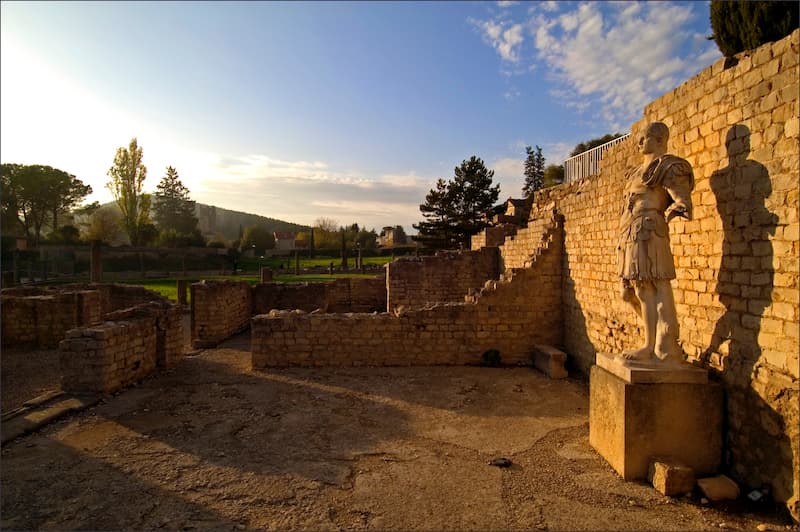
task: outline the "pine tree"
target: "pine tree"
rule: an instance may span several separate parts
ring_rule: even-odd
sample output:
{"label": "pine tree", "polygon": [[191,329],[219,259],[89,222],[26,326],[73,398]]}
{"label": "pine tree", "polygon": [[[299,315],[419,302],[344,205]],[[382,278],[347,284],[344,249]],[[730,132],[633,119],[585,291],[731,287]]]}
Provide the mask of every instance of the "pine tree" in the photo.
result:
{"label": "pine tree", "polygon": [[525,180],[522,191],[524,197],[528,197],[534,192],[543,188],[544,184],[545,159],[542,153],[542,149],[537,145],[535,150],[528,146],[526,148],[527,155],[524,170]]}
{"label": "pine tree", "polygon": [[455,248],[460,246],[469,248],[471,236],[478,233],[488,225],[488,215],[499,196],[500,186],[492,184],[494,171],[488,170],[480,158],[473,156],[454,169],[454,177],[451,181],[438,180],[435,188],[430,190],[426,197],[425,203],[419,206],[425,220],[412,226],[419,232],[415,240],[430,248]]}
{"label": "pine tree", "polygon": [[190,199],[188,188],[183,185],[175,168],[170,166],[166,168],[166,173],[157,186],[157,191],[154,196],[154,203],[153,208],[155,222],[161,231],[173,229],[178,235],[192,235],[197,228],[198,220],[195,214],[195,202]]}

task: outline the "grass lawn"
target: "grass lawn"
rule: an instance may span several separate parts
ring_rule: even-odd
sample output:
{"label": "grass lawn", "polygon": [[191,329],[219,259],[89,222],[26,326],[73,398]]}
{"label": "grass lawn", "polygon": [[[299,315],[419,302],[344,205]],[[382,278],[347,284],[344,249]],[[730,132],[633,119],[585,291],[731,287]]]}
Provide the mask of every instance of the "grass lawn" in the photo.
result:
{"label": "grass lawn", "polygon": [[[172,300],[177,302],[177,278],[172,278],[152,279],[154,278],[138,279],[116,280],[117,283],[143,286],[147,289],[158,293]],[[307,282],[311,283],[330,282],[342,278],[374,278],[374,274],[337,274],[331,275],[326,274],[292,275],[277,275],[273,277],[273,282],[300,283]],[[227,279],[247,282],[251,285],[259,284],[260,276],[252,275],[217,275],[215,276],[189,277],[185,278],[190,284],[204,280]],[[187,299],[190,299],[190,292],[187,292]]]}

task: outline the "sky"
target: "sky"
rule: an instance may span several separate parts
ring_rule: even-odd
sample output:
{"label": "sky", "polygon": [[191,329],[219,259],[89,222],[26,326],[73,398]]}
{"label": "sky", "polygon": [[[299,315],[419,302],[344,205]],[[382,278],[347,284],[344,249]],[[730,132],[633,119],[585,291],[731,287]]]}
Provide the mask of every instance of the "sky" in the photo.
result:
{"label": "sky", "polygon": [[500,201],[521,195],[525,146],[541,146],[547,164],[561,164],[577,143],[613,132],[626,133],[648,103],[722,57],[710,36],[708,2],[183,2],[1,2],[0,7],[0,159],[3,163],[44,164],[69,172],[94,188],[87,201],[111,202],[107,172],[118,149],[137,137],[147,169],[146,191],[154,192],[168,165],[174,167],[196,201],[306,225],[324,217],[345,225],[356,223],[367,228],[402,225],[409,234],[422,218],[418,207],[438,178],[452,179],[454,167],[475,154],[483,159],[501,187]]}

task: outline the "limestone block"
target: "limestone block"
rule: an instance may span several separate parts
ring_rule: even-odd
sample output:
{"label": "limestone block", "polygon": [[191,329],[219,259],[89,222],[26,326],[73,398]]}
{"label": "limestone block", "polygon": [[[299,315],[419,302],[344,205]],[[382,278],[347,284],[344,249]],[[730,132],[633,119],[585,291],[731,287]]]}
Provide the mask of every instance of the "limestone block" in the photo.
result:
{"label": "limestone block", "polygon": [[722,390],[717,383],[630,383],[595,364],[590,370],[590,443],[625,480],[646,479],[652,458],[658,456],[670,456],[692,468],[697,474],[715,473],[720,463],[722,436]]}
{"label": "limestone block", "polygon": [[739,497],[740,491],[738,485],[728,477],[724,475],[719,475],[714,477],[698,479],[697,483],[704,495],[711,501],[717,501],[727,499],[735,499]]}
{"label": "limestone block", "polygon": [[566,353],[548,345],[535,344],[532,353],[532,358],[534,366],[552,379],[562,379],[567,377],[568,373],[564,366],[566,359]]}
{"label": "limestone block", "polygon": [[670,457],[660,457],[653,460],[650,465],[648,473],[648,479],[657,491],[664,495],[671,496],[687,493],[693,490],[695,483],[695,478],[694,471],[689,467]]}

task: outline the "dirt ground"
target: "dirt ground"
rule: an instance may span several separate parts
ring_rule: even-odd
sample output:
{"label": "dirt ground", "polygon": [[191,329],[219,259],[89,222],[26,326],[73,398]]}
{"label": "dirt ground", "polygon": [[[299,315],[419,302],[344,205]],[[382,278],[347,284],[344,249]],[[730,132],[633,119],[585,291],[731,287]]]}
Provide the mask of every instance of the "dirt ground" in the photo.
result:
{"label": "dirt ground", "polygon": [[[262,529],[299,530],[755,530],[759,524],[774,530],[795,530],[773,506],[752,504],[702,505],[696,495],[675,499],[660,495],[647,484],[622,481],[588,444],[588,385],[576,378],[553,382],[531,368],[428,367],[400,368],[289,369],[254,372],[249,369],[249,337],[246,332],[218,347],[185,359],[177,368],[158,374],[88,409],[3,446],[0,467],[2,493],[0,529],[7,530],[231,530]],[[3,410],[31,390],[6,394],[9,353],[3,353]],[[510,459],[513,465],[505,470],[488,464],[499,455]],[[32,389],[47,389],[40,380]]]}

